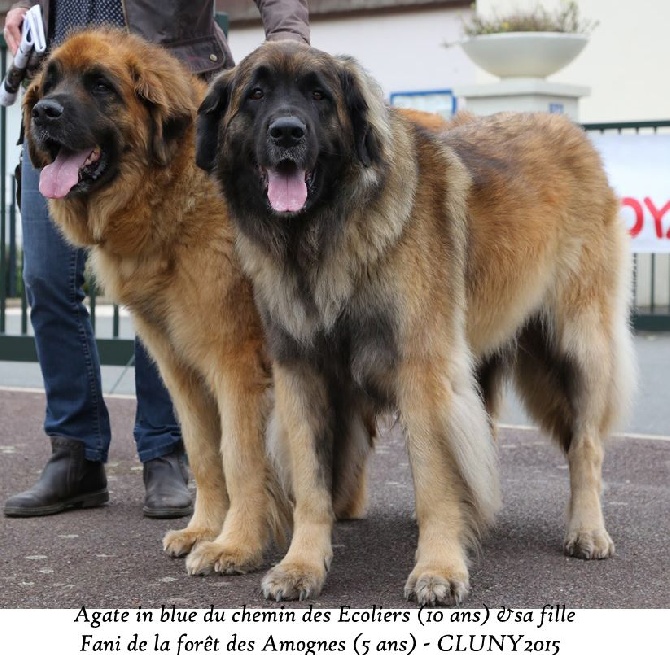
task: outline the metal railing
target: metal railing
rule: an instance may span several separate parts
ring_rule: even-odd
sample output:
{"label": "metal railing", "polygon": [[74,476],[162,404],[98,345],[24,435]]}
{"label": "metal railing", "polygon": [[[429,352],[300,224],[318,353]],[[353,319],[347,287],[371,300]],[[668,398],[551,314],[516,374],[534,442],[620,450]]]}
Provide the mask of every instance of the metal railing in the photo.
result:
{"label": "metal railing", "polygon": [[[0,361],[33,362],[37,361],[34,339],[30,325],[28,305],[22,278],[22,251],[18,238],[18,213],[14,193],[12,193],[13,202],[7,206],[3,202],[0,211]],[[128,333],[132,330],[127,326],[122,330],[123,311],[116,305],[104,304],[110,308],[111,315],[109,319],[111,335],[104,337],[100,336],[98,326],[100,295],[93,278],[87,274],[85,286],[87,293],[87,304],[96,338],[101,364],[125,366],[132,363],[134,354],[133,338]],[[11,177],[12,187],[15,188],[13,175]],[[0,159],[4,160],[4,156],[0,153]]]}

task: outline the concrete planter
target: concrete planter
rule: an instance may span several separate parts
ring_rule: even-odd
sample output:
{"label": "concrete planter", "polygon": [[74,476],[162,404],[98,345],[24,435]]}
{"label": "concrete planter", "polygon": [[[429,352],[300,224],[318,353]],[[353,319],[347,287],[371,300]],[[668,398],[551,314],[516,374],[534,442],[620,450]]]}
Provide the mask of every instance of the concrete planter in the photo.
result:
{"label": "concrete planter", "polygon": [[544,78],[559,71],[575,59],[588,42],[588,35],[553,32],[510,32],[472,36],[460,44],[468,57],[477,65],[486,71],[501,78]]}

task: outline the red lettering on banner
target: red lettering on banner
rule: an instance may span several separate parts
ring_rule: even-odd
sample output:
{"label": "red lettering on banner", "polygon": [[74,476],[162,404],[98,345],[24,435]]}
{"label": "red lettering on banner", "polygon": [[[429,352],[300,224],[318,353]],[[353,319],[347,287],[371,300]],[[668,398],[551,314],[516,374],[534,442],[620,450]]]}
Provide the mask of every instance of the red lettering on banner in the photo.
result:
{"label": "red lettering on banner", "polygon": [[[659,239],[663,238],[662,223],[662,218],[670,209],[670,200],[661,208],[659,210],[654,204],[651,198],[645,196],[644,203],[649,210],[654,220],[655,224],[656,235]],[[670,238],[670,231],[665,237]]]}
{"label": "red lettering on banner", "polygon": [[623,197],[621,201],[622,206],[628,206],[635,212],[635,223],[629,231],[630,237],[635,237],[642,231],[644,220],[644,211],[641,203],[633,197]]}
{"label": "red lettering on banner", "polygon": [[645,207],[653,220],[656,238],[661,239],[665,238],[670,240],[670,229],[664,234],[662,221],[666,216],[670,219],[670,199],[661,207],[657,207],[653,200],[649,197],[645,197],[642,202],[633,197],[626,196],[621,199],[621,207],[629,207],[633,212],[635,221],[629,232],[630,236],[634,238],[640,234],[644,226],[645,212]]}

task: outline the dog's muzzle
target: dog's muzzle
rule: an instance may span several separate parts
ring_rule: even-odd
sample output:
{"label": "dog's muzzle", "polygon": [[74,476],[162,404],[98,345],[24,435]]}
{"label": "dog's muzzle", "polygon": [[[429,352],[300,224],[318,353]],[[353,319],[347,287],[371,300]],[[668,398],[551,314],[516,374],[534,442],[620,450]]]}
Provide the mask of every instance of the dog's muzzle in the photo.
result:
{"label": "dog's muzzle", "polygon": [[270,206],[275,212],[292,214],[302,211],[306,205],[311,174],[307,169],[306,159],[308,150],[307,143],[308,128],[305,122],[294,116],[281,116],[271,121],[267,128],[267,139],[266,164],[261,167],[261,175]]}
{"label": "dog's muzzle", "polygon": [[51,199],[60,199],[75,191],[79,191],[100,179],[107,168],[107,158],[99,145],[74,144],[65,136],[71,131],[64,104],[55,98],[41,98],[31,110],[31,121],[33,129],[33,138],[50,156],[51,162],[43,167],[40,173],[39,190],[44,197]]}
{"label": "dog's muzzle", "polygon": [[271,122],[268,128],[268,133],[271,143],[278,148],[295,148],[305,142],[307,130],[305,123],[297,117],[288,116],[278,118]]}
{"label": "dog's muzzle", "polygon": [[38,127],[48,127],[57,124],[61,119],[64,112],[64,106],[59,102],[52,99],[44,98],[36,103],[31,112],[31,117],[34,123]]}

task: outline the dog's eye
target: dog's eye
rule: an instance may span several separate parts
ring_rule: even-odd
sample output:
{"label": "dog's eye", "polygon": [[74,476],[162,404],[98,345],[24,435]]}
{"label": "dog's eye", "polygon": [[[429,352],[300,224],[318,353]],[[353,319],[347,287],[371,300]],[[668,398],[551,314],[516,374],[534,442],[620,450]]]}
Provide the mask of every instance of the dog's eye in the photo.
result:
{"label": "dog's eye", "polygon": [[108,94],[114,90],[111,84],[105,79],[101,77],[97,77],[89,79],[88,87],[91,93],[98,95],[104,95]]}
{"label": "dog's eye", "polygon": [[259,100],[263,98],[264,97],[264,93],[262,89],[257,87],[257,88],[252,89],[249,95],[249,98],[253,100]]}
{"label": "dog's eye", "polygon": [[317,89],[312,90],[312,95],[313,99],[317,101],[321,101],[326,99],[326,95],[325,94],[321,89],[317,88]]}
{"label": "dog's eye", "polygon": [[42,89],[42,93],[45,95],[51,91],[56,85],[59,79],[59,75],[58,70],[55,64],[50,63],[47,68],[46,73],[43,80]]}

